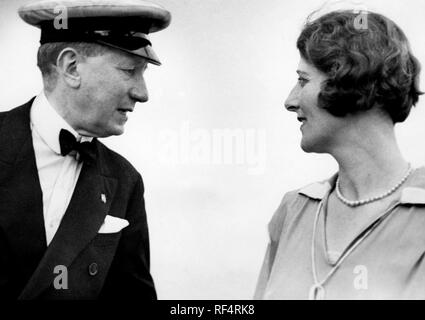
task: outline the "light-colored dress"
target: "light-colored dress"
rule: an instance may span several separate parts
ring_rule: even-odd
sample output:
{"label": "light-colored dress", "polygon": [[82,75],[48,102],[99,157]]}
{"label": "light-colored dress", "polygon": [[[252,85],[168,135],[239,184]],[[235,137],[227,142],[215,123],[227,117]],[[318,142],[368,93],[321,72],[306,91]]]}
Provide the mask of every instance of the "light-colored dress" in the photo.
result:
{"label": "light-colored dress", "polygon": [[[324,299],[425,299],[425,168],[421,167],[415,170],[402,186],[399,198],[376,220],[359,235],[365,237],[342,262],[335,272],[323,286],[325,291]],[[269,224],[270,240],[258,281],[254,299],[308,299],[310,290],[314,283],[312,267],[312,245],[314,221],[320,204],[326,202],[330,192],[334,187],[336,175],[324,182],[314,183],[303,188],[286,194]],[[320,282],[335,265],[335,261],[330,261],[329,256],[325,254],[324,235],[324,215],[320,214],[318,219],[314,243],[317,278]]]}

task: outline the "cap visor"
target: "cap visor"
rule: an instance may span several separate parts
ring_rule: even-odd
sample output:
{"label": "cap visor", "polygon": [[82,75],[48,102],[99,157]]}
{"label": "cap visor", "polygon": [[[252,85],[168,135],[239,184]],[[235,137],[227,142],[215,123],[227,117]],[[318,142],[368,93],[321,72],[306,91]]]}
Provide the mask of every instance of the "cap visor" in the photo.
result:
{"label": "cap visor", "polygon": [[135,50],[132,50],[122,47],[106,42],[102,40],[97,40],[96,42],[100,44],[104,45],[120,50],[124,51],[131,54],[139,56],[145,58],[149,62],[155,65],[161,65],[161,63],[159,59],[154,51],[150,45],[145,46]]}

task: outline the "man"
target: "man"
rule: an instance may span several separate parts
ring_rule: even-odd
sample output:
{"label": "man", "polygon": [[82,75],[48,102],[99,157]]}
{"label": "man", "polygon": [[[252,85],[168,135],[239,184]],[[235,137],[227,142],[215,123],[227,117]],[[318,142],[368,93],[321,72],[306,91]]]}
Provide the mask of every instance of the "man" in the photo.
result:
{"label": "man", "polygon": [[109,298],[156,299],[154,284],[149,269],[149,238],[143,197],[144,189],[141,176],[125,159],[102,144],[97,138],[123,134],[128,113],[133,111],[136,102],[147,102],[148,96],[143,76],[148,63],[161,64],[152,49],[147,34],[166,28],[170,22],[170,13],[158,5],[139,0],[51,1],[44,0],[22,7],[18,12],[24,21],[41,29],[41,44],[38,54],[38,65],[43,75],[44,91],[24,105],[0,114],[0,299],[96,299]]}

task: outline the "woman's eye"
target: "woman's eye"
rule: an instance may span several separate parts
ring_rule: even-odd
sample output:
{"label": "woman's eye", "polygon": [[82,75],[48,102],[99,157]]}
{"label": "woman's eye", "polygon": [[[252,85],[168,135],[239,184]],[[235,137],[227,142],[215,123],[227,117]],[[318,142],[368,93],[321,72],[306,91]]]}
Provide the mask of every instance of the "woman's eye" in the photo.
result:
{"label": "woman's eye", "polygon": [[303,86],[304,88],[304,86],[308,81],[309,80],[301,77],[298,78],[298,82],[302,88]]}

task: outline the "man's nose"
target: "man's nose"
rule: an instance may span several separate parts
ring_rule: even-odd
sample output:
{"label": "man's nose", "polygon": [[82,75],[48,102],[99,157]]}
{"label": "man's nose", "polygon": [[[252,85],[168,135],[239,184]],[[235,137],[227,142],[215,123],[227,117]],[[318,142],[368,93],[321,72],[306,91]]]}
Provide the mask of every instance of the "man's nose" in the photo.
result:
{"label": "man's nose", "polygon": [[291,111],[296,112],[296,111],[299,107],[299,87],[297,83],[291,91],[284,103],[285,107],[288,111]]}
{"label": "man's nose", "polygon": [[132,88],[131,87],[130,94],[131,98],[137,102],[147,102],[149,97],[148,95],[148,91],[146,85],[146,83],[143,76],[140,76],[135,82]]}

